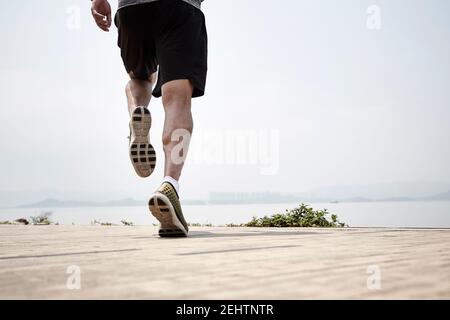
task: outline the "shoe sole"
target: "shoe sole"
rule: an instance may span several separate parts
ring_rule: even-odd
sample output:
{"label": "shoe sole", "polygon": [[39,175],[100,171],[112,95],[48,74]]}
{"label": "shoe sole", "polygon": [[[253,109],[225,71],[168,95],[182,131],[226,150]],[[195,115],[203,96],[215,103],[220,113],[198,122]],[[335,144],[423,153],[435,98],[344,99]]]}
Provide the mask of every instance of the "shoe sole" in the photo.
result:
{"label": "shoe sole", "polygon": [[164,195],[160,193],[155,193],[149,201],[149,209],[152,214],[161,224],[159,232],[159,237],[187,237],[188,232],[178,218],[173,207],[168,198]]}
{"label": "shoe sole", "polygon": [[149,110],[143,107],[138,107],[133,111],[131,121],[130,119],[131,139],[129,149],[129,153],[130,159],[135,170],[138,175],[139,176],[144,178],[150,176],[154,171],[156,164],[156,154],[154,149],[150,142],[149,133],[151,125],[151,116]]}

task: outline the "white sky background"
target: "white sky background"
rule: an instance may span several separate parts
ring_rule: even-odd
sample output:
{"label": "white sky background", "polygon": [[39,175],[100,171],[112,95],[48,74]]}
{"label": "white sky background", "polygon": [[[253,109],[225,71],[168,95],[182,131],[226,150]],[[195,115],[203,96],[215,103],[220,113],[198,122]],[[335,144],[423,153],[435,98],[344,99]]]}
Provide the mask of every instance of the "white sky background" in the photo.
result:
{"label": "white sky background", "polygon": [[[206,0],[203,5],[209,36],[209,73],[206,97],[194,100],[194,119],[196,132],[233,129],[242,130],[276,129],[280,135],[279,171],[275,175],[261,176],[259,166],[213,165],[194,163],[187,166],[181,181],[182,195],[186,198],[202,198],[210,191],[257,191],[304,192],[326,186],[365,185],[415,181],[450,183],[450,154],[449,149],[450,125],[450,19],[450,2],[446,0],[321,1]],[[1,56],[0,63],[0,190],[45,190],[62,198],[111,199],[130,197],[145,199],[158,185],[163,175],[160,138],[163,118],[161,100],[152,100],[150,107],[154,124],[150,135],[159,155],[157,170],[150,179],[143,180],[135,176],[127,154],[128,119],[124,87],[127,80],[116,44],[116,28],[106,35],[97,29],[90,17],[90,1],[73,0],[9,1],[1,0],[0,25]],[[382,9],[382,29],[378,31],[366,29],[367,7],[374,4]],[[81,7],[80,30],[69,30],[67,9],[73,5]],[[194,135],[194,148],[205,135]]]}

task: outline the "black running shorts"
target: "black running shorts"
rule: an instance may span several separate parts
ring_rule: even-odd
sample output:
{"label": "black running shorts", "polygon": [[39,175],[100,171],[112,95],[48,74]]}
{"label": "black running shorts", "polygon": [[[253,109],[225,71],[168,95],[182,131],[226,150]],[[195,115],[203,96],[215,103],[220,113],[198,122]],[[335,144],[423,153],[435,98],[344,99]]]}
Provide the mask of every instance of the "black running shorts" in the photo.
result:
{"label": "black running shorts", "polygon": [[204,95],[207,71],[207,33],[204,14],[197,8],[181,0],[161,0],[152,2],[125,7],[118,10],[114,20],[118,30],[118,45],[121,49],[121,56],[127,71],[133,78],[145,80],[150,78],[151,74],[158,71],[158,79],[152,95],[160,98],[162,85],[172,80],[189,79],[194,86],[193,97],[198,97]]}

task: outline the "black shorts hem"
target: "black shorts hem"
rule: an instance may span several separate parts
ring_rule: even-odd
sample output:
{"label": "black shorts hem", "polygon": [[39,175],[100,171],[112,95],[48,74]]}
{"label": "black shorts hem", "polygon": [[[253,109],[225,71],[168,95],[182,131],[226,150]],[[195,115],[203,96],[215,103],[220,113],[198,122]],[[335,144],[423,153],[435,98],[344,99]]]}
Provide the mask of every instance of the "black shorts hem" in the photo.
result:
{"label": "black shorts hem", "polygon": [[144,80],[148,80],[153,73],[158,70],[158,81],[152,93],[153,97],[161,97],[162,93],[161,86],[169,81],[184,79],[190,80],[194,87],[192,97],[196,98],[204,95],[207,71],[208,41],[205,18],[202,11],[183,1],[173,0],[175,1],[158,1],[120,8],[115,17],[115,23],[118,29],[118,43],[125,68],[132,78]]}
{"label": "black shorts hem", "polygon": [[165,83],[176,80],[190,80],[192,83],[194,88],[193,91],[192,98],[195,98],[204,96],[205,92],[205,85],[199,80],[195,78],[197,77],[191,76],[175,76],[165,79],[164,81],[160,81],[158,80],[156,85],[152,93],[153,97],[158,98],[162,97],[162,87]]}

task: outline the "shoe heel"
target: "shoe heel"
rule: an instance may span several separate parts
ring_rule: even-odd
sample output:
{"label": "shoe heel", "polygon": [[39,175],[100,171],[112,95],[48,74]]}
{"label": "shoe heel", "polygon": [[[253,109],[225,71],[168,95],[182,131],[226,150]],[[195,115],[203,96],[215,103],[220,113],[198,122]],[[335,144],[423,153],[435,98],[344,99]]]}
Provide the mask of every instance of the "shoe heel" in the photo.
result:
{"label": "shoe heel", "polygon": [[177,219],[175,213],[172,208],[170,203],[163,198],[155,194],[148,202],[149,209],[151,213],[161,224],[159,231],[159,237],[186,237],[187,233],[174,223],[174,219]]}
{"label": "shoe heel", "polygon": [[143,107],[137,107],[133,112],[131,122],[132,133],[134,137],[136,142],[144,142],[144,143],[149,141],[149,133],[151,126],[151,117],[150,113],[148,109]]}
{"label": "shoe heel", "polygon": [[152,145],[150,144],[149,133],[151,125],[151,116],[149,110],[143,107],[137,107],[132,113],[130,122],[131,134],[131,142],[129,148],[129,155],[133,166],[138,176],[145,178],[152,174],[156,166],[156,154]]}

